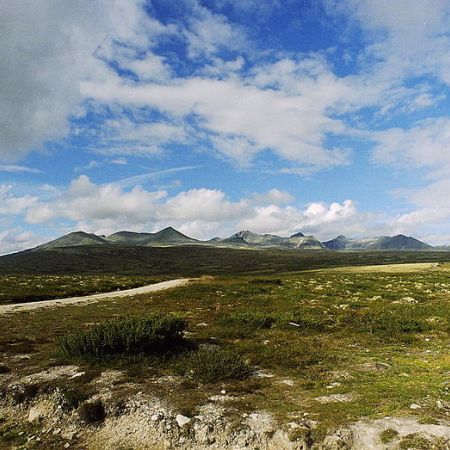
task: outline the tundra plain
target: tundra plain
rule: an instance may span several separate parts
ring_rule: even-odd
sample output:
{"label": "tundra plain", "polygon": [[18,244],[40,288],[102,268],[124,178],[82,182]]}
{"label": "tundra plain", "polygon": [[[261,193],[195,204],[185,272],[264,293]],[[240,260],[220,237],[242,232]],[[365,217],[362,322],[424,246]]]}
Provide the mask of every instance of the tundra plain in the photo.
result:
{"label": "tundra plain", "polygon": [[[182,287],[125,298],[108,298],[92,304],[67,305],[58,308],[18,312],[0,317],[1,387],[0,448],[46,449],[237,448],[349,448],[446,449],[449,445],[449,398],[450,264],[433,262],[426,263],[356,267],[345,263],[344,267],[297,271],[257,271],[253,274],[204,276]],[[178,321],[182,329],[177,344],[156,351],[148,350],[93,355],[64,351],[63,340],[87,335],[98,325],[148,317]],[[92,275],[80,274],[69,293]],[[40,281],[52,297],[52,282]],[[125,288],[137,281],[132,276],[129,283],[119,279]],[[3,275],[1,282],[6,287],[9,275]],[[113,287],[119,280],[111,274]]]}

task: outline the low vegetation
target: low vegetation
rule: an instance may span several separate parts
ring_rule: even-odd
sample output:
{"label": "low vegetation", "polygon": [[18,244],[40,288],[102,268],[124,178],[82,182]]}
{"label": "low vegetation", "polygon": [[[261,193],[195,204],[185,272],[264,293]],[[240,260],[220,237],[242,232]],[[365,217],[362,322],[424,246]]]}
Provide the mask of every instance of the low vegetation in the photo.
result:
{"label": "low vegetation", "polygon": [[[443,264],[402,271],[359,271],[352,268],[290,273],[275,273],[209,278],[172,290],[92,304],[18,313],[0,317],[0,351],[9,376],[22,376],[60,364],[78,364],[84,376],[72,379],[64,392],[67,410],[79,411],[83,404],[92,402],[98,392],[107,385],[115,402],[140,392],[166,400],[190,417],[198,412],[197,407],[220,394],[240,414],[266,410],[287,423],[298,417],[305,417],[317,423],[314,435],[363,419],[404,416],[414,416],[433,424],[446,419],[450,410],[448,375],[450,368],[448,349],[450,326],[450,265]],[[425,445],[419,436],[399,437],[393,430],[380,434],[379,439],[411,449]],[[100,381],[103,372],[119,372],[123,378],[102,385]],[[23,394],[24,401],[35,393]]]}
{"label": "low vegetation", "polygon": [[183,332],[186,326],[186,322],[178,317],[167,315],[156,314],[143,317],[126,317],[118,318],[102,323],[94,325],[86,330],[67,334],[60,339],[60,349],[65,355],[86,358],[99,358],[121,354],[129,355],[142,354],[153,354],[173,351],[181,342]]}
{"label": "low vegetation", "polygon": [[32,275],[4,274],[0,276],[0,304],[7,304],[25,302],[31,302],[50,299],[67,297],[88,295],[103,292],[128,289],[150,284],[162,281],[162,277],[106,275],[102,274],[98,275]]}
{"label": "low vegetation", "polygon": [[251,368],[234,352],[214,347],[206,348],[191,352],[181,358],[177,363],[175,367],[177,372],[185,376],[208,383],[214,382],[218,382],[226,380],[240,380],[248,377],[251,372]]}

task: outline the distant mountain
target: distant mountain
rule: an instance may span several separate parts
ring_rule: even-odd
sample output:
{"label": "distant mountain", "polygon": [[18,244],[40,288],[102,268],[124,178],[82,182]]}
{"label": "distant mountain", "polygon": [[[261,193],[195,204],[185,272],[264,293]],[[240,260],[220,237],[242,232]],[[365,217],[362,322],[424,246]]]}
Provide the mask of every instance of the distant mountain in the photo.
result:
{"label": "distant mountain", "polygon": [[106,240],[112,243],[130,246],[144,246],[167,245],[174,245],[198,243],[200,241],[189,237],[171,227],[168,227],[156,233],[142,233],[123,231],[115,233],[106,237]]}
{"label": "distant mountain", "polygon": [[372,238],[354,239],[345,237],[341,235],[329,241],[323,242],[323,245],[330,250],[428,250],[433,248],[433,247],[418,240],[417,239],[399,234],[393,237],[385,236]]}
{"label": "distant mountain", "polygon": [[117,232],[108,236],[99,236],[81,231],[73,232],[37,247],[34,251],[66,247],[95,246],[152,247],[187,245],[195,245],[225,247],[269,248],[292,249],[321,249],[354,251],[359,250],[429,250],[434,248],[414,238],[401,235],[391,237],[385,236],[373,238],[353,239],[341,235],[329,241],[321,243],[313,236],[306,236],[300,231],[288,237],[283,237],[272,234],[259,234],[246,230],[240,231],[225,239],[217,237],[207,241],[201,241],[187,236],[170,226],[156,233],[142,233],[126,231]]}
{"label": "distant mountain", "polygon": [[264,247],[298,248],[305,249],[320,249],[325,247],[313,236],[305,236],[301,233],[297,233],[289,237],[282,237],[270,234],[260,234],[254,233],[248,230],[243,230],[223,240],[220,242],[236,245]]}
{"label": "distant mountain", "polygon": [[107,245],[110,243],[103,238],[102,238],[94,234],[87,233],[82,231],[78,231],[76,232],[72,232],[66,235],[60,237],[47,243],[41,245],[36,248],[39,249],[50,249],[63,247],[84,246],[90,246]]}
{"label": "distant mountain", "polygon": [[110,235],[104,238],[109,242],[117,244],[134,246],[135,245],[145,245],[148,240],[153,236],[153,233],[142,233],[125,231],[121,231]]}
{"label": "distant mountain", "polygon": [[178,231],[171,227],[168,227],[158,232],[153,234],[151,239],[149,239],[146,245],[152,245],[156,243],[163,244],[190,244],[199,242],[197,239],[191,238]]}

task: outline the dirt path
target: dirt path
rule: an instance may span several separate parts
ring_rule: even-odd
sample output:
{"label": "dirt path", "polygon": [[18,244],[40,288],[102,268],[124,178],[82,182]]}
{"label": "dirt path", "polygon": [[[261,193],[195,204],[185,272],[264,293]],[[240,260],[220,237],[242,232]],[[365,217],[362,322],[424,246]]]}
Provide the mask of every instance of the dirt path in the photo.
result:
{"label": "dirt path", "polygon": [[362,266],[346,266],[312,270],[311,272],[340,272],[363,273],[405,273],[436,269],[447,270],[438,263],[430,262],[432,263],[411,263],[389,264],[372,265]]}
{"label": "dirt path", "polygon": [[37,309],[41,308],[62,306],[83,303],[94,303],[100,300],[107,299],[127,297],[154,292],[185,285],[189,282],[189,279],[181,278],[131,289],[96,294],[85,296],[64,298],[33,302],[11,304],[9,305],[0,305],[0,315],[10,313]]}

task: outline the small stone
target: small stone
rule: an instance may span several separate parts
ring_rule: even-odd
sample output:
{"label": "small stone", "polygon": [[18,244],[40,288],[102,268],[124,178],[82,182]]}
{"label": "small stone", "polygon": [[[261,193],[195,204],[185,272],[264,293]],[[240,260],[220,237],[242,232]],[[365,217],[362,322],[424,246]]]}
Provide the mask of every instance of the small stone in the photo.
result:
{"label": "small stone", "polygon": [[43,420],[44,416],[42,412],[39,408],[35,407],[31,407],[33,408],[30,408],[28,416],[28,421],[32,423],[39,423]]}
{"label": "small stone", "polygon": [[278,384],[281,384],[292,387],[293,385],[294,387],[294,382],[290,379],[283,379],[278,382]]}
{"label": "small stone", "polygon": [[421,409],[421,406],[417,404],[414,404],[414,403],[410,405],[410,409],[416,410]]}
{"label": "small stone", "polygon": [[175,419],[179,427],[183,427],[188,424],[191,420],[191,418],[185,416],[180,414],[178,414]]}
{"label": "small stone", "polygon": [[86,373],[84,372],[79,372],[75,374],[70,377],[69,379],[74,379],[82,376]]}
{"label": "small stone", "polygon": [[53,435],[56,435],[61,433],[61,428],[58,428],[53,431]]}
{"label": "small stone", "polygon": [[226,390],[221,390],[221,392],[219,393],[223,394],[221,395],[226,394]]}
{"label": "small stone", "polygon": [[65,447],[66,449],[70,447],[70,445],[71,444],[67,443],[64,445],[64,449]]}

